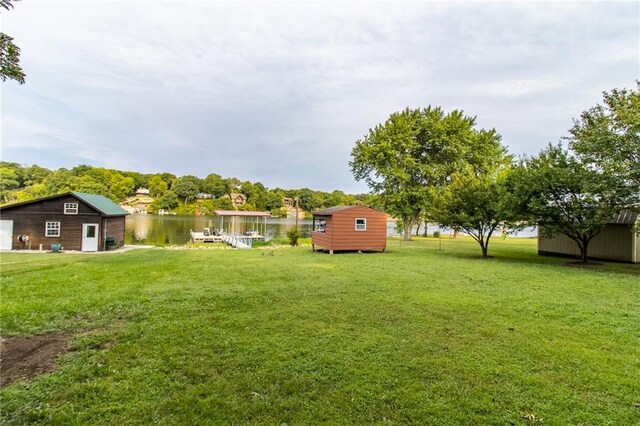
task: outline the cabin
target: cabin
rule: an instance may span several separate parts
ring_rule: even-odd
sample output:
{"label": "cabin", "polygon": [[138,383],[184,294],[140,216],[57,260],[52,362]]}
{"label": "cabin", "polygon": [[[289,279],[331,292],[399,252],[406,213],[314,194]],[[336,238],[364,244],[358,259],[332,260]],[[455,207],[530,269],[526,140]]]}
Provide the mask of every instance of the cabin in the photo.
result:
{"label": "cabin", "polygon": [[[588,247],[588,258],[598,260],[605,260],[632,263],[640,263],[640,235],[635,232],[634,227],[638,220],[638,214],[628,211],[623,211],[612,219],[597,236],[593,238]],[[539,232],[538,243],[538,254],[543,255],[569,257],[579,257],[579,251],[576,243],[564,235],[559,234],[551,238],[544,237]]]}
{"label": "cabin", "polygon": [[135,193],[136,196],[144,196],[148,197],[150,196],[150,192],[149,189],[140,187],[140,188],[137,189]]}
{"label": "cabin", "polygon": [[328,250],[331,255],[336,251],[352,251],[356,250],[367,251],[386,251],[387,219],[386,214],[365,206],[337,206],[313,212],[312,243],[313,252],[318,247]]}
{"label": "cabin", "polygon": [[229,197],[234,206],[239,207],[247,203],[247,199],[246,195],[239,193],[231,193],[230,192]]}
{"label": "cabin", "polygon": [[120,247],[124,244],[125,232],[125,218],[129,213],[125,210],[104,196],[77,192],[71,192],[0,207],[0,249],[13,250],[56,250],[60,247],[65,250],[74,250],[86,252],[93,252]]}

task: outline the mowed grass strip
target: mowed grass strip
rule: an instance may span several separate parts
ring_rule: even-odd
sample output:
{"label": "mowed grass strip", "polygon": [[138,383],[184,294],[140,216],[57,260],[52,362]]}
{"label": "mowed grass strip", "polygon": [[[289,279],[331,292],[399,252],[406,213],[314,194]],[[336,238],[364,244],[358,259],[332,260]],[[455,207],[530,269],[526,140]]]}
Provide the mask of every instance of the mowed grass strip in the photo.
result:
{"label": "mowed grass strip", "polygon": [[165,424],[530,424],[637,424],[640,420],[640,276],[638,265],[604,264],[588,267],[568,266],[570,260],[536,257],[534,240],[495,241],[489,249],[495,259],[479,259],[479,246],[470,240],[420,239],[410,242],[390,241],[388,254],[313,254],[309,248],[240,251],[222,250],[144,250],[97,256],[2,254],[2,327],[4,336],[63,331],[76,333],[56,372],[3,388],[1,419],[4,424],[42,423]]}

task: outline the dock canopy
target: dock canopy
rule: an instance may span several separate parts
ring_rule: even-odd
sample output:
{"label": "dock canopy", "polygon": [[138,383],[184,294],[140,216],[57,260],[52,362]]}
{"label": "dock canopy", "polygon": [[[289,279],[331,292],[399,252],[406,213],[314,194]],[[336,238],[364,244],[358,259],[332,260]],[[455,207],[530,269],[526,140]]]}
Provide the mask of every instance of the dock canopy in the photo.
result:
{"label": "dock canopy", "polygon": [[214,211],[216,216],[210,225],[215,229],[220,230],[232,235],[250,235],[254,237],[259,237],[266,238],[267,230],[267,219],[271,217],[270,212],[255,211],[219,210]]}
{"label": "dock canopy", "polygon": [[247,211],[225,210],[215,210],[214,213],[219,216],[224,216],[231,217],[229,216],[244,217],[271,217],[271,214],[269,212],[255,211]]}

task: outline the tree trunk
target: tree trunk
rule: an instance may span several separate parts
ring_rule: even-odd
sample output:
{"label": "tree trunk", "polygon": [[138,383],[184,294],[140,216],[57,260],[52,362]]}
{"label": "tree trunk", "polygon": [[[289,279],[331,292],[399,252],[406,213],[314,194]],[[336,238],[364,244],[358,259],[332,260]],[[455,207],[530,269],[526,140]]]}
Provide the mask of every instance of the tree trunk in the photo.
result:
{"label": "tree trunk", "polygon": [[408,220],[405,220],[404,225],[404,241],[411,241],[411,231],[413,224],[413,222]]}
{"label": "tree trunk", "polygon": [[488,256],[488,242],[486,243],[483,241],[480,242],[480,243],[482,251],[482,256],[483,258],[487,258]]}
{"label": "tree trunk", "polygon": [[419,222],[418,221],[417,226],[415,236],[419,236],[419,232],[421,223]]}
{"label": "tree trunk", "polygon": [[428,235],[428,223],[426,220],[424,223],[424,228],[423,237],[427,237]]}
{"label": "tree trunk", "polygon": [[587,264],[588,262],[588,246],[590,241],[588,240],[584,240],[584,238],[580,247],[581,251],[581,255],[582,263]]}

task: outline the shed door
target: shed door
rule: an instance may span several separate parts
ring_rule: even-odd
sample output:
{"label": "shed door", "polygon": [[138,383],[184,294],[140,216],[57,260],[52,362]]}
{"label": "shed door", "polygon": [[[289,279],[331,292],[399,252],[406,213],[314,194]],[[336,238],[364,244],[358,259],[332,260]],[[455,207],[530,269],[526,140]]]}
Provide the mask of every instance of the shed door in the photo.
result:
{"label": "shed door", "polygon": [[13,220],[0,220],[0,249],[7,250],[12,250],[13,228]]}
{"label": "shed door", "polygon": [[98,246],[99,224],[86,223],[83,224],[82,245],[82,251],[85,252],[98,251]]}

